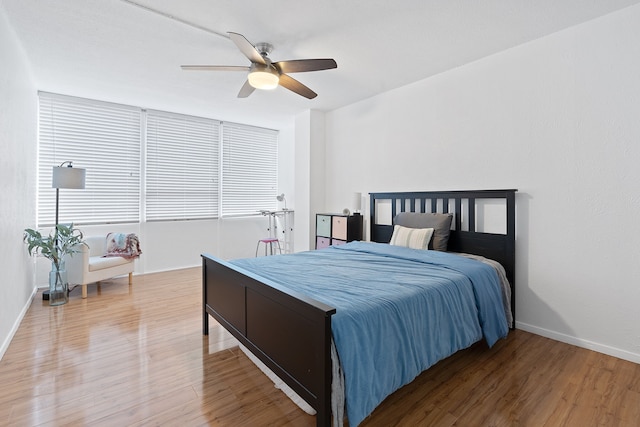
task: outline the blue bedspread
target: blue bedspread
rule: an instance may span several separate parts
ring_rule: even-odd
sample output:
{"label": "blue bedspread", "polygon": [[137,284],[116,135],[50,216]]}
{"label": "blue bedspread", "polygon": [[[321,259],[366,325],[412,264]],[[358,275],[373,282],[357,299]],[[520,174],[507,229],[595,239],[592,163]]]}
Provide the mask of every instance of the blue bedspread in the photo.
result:
{"label": "blue bedspread", "polygon": [[368,242],[352,242],[344,245],[290,255],[235,260],[231,263],[336,308],[332,321],[332,332],[345,378],[346,407],[350,426],[355,427],[375,409],[386,397],[440,360],[470,345],[484,337],[490,347],[509,332],[503,308],[499,278],[493,268],[478,261],[443,252],[419,250]]}

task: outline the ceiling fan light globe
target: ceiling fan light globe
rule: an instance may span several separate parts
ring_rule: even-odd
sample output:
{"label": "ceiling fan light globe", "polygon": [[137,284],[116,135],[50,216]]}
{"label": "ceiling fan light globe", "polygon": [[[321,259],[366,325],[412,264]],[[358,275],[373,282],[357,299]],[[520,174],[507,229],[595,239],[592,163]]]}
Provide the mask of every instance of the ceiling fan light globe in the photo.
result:
{"label": "ceiling fan light globe", "polygon": [[249,84],[253,87],[257,89],[268,90],[273,90],[278,86],[279,82],[279,75],[275,72],[271,72],[267,70],[254,70],[249,73],[248,78]]}

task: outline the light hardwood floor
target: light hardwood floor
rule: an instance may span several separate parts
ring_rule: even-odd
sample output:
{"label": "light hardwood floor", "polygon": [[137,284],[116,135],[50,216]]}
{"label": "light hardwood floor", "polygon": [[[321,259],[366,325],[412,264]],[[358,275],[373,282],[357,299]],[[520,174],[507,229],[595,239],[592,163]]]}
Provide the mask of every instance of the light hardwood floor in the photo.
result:
{"label": "light hardwood floor", "polygon": [[[81,299],[79,288],[74,290],[67,305],[52,308],[37,295],[0,364],[0,425],[31,426],[69,425],[74,426],[315,426],[315,417],[307,415],[287,399],[237,348],[235,340],[212,320],[208,338],[201,334],[201,273],[199,268],[136,276],[130,288],[126,278],[103,282],[100,287],[90,285],[88,299]],[[482,342],[439,363],[387,399],[361,426],[384,426],[640,426],[640,365],[564,344],[516,330],[489,350]]]}

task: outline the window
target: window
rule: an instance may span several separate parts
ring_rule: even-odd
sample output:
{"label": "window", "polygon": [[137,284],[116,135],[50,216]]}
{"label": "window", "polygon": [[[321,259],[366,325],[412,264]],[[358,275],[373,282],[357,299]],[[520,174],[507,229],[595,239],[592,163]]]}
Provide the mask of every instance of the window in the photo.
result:
{"label": "window", "polygon": [[59,223],[87,224],[215,218],[222,214],[228,216],[256,215],[260,209],[275,209],[277,189],[277,131],[268,129],[158,111],[148,111],[135,107],[40,92],[39,99],[38,209],[37,218],[39,226],[49,226],[55,223],[55,189],[51,188],[52,168],[70,160],[74,166],[87,169],[84,190],[60,189]]}
{"label": "window", "polygon": [[92,224],[126,222],[138,222],[140,215],[140,130],[141,110],[131,107],[45,93],[40,93],[39,112],[39,141],[38,202],[37,221],[41,227],[55,224],[55,191],[52,187],[52,168],[66,161],[72,161],[74,166],[86,169],[86,181],[84,190],[60,189],[59,223]]}
{"label": "window", "polygon": [[276,205],[277,183],[277,131],[235,124],[225,123],[223,131],[222,216],[231,216],[254,215],[260,210],[267,209],[274,209]]}
{"label": "window", "polygon": [[218,121],[155,111],[148,111],[146,121],[146,220],[151,221],[156,220],[213,218],[218,216],[219,139],[220,127]]}

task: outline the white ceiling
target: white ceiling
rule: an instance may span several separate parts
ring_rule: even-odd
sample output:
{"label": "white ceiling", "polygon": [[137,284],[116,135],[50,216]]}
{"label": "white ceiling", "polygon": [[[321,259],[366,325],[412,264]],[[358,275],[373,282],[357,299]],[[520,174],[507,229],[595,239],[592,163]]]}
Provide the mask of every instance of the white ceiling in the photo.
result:
{"label": "white ceiling", "polygon": [[[636,0],[354,0],[275,0],[271,1],[151,0],[0,0],[0,8],[4,9],[31,63],[38,89],[276,128],[290,124],[293,116],[308,109],[331,110],[434,75],[543,36],[640,2]],[[318,98],[308,100],[281,87],[272,92],[256,91],[248,98],[239,100],[236,96],[246,77],[243,72],[201,72],[180,70],[180,64],[248,65],[248,61],[225,35],[227,31],[239,32],[253,43],[268,42],[276,46],[270,56],[274,60],[332,57],[337,61],[338,69],[292,75],[318,93]]]}

